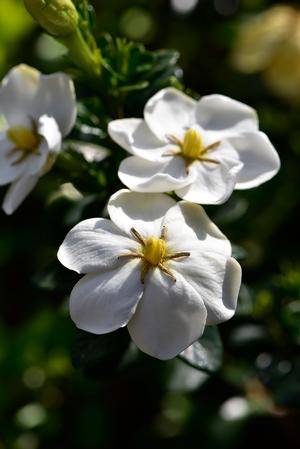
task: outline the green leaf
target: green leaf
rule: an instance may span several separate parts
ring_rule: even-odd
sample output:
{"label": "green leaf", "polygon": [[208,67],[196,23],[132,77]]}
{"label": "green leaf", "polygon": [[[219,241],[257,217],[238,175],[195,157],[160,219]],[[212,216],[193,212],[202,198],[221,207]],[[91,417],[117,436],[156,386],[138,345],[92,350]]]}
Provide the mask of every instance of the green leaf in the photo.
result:
{"label": "green leaf", "polygon": [[214,221],[219,225],[223,225],[232,223],[240,219],[247,212],[248,206],[248,202],[245,198],[235,195],[234,195],[224,204],[220,206],[217,211],[214,215]]}
{"label": "green leaf", "polygon": [[[127,113],[130,115],[136,115],[150,96],[160,89],[173,84],[182,75],[182,71],[178,69],[177,62],[180,54],[174,50],[161,50],[152,52],[145,49],[143,45],[128,41],[120,38],[114,39],[108,34],[104,34],[98,38],[98,44],[102,54],[102,62],[104,69],[102,76],[100,89],[102,93],[108,94],[120,101],[120,95],[122,95],[122,101]],[[138,105],[138,109],[132,108],[132,105]]]}
{"label": "green leaf", "polygon": [[169,67],[174,67],[177,63],[179,59],[180,55],[178,51],[177,50],[169,49],[163,49],[153,52],[153,54],[155,58],[155,66],[152,68],[156,71],[165,70]]}
{"label": "green leaf", "polygon": [[180,354],[178,357],[189,365],[199,370],[211,373],[217,371],[220,367],[222,363],[223,347],[220,335],[218,330],[216,326],[207,326],[202,336],[192,345]]}
{"label": "green leaf", "polygon": [[243,260],[247,258],[248,254],[246,250],[241,246],[234,244],[232,244],[232,257],[233,257],[238,260]]}
{"label": "green leaf", "polygon": [[149,86],[149,82],[147,81],[142,81],[133,85],[123,86],[119,88],[119,92],[127,92],[135,90],[139,90],[147,88]]}
{"label": "green leaf", "polygon": [[56,260],[35,274],[32,279],[32,282],[35,288],[43,291],[69,293],[75,284],[78,280],[78,275],[73,272],[66,269]]}
{"label": "green leaf", "polygon": [[96,376],[105,376],[115,372],[118,368],[128,348],[130,342],[130,338],[126,328],[122,328],[111,333],[101,335],[97,335],[78,330],[78,336],[72,351],[72,361],[75,368],[83,369],[87,375]]}

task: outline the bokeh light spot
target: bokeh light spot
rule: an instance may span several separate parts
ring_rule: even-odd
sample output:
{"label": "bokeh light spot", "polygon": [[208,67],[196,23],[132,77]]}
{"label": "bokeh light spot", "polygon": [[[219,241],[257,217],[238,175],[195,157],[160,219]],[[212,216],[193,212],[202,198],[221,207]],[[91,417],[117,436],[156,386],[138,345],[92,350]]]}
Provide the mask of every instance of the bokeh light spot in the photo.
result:
{"label": "bokeh light spot", "polygon": [[217,12],[222,15],[227,16],[229,16],[233,14],[237,11],[239,3],[239,0],[214,0],[214,6]]}
{"label": "bokeh light spot", "polygon": [[141,8],[130,8],[124,12],[120,20],[120,27],[123,33],[129,38],[135,40],[144,40],[151,35],[155,27],[154,22],[150,13]]}
{"label": "bokeh light spot", "polygon": [[43,406],[37,403],[28,404],[19,410],[16,415],[16,421],[21,427],[29,429],[33,428],[40,425],[44,423],[47,417],[46,411]]}
{"label": "bokeh light spot", "polygon": [[250,411],[250,407],[248,402],[245,398],[241,397],[232,397],[224,402],[221,406],[219,412],[221,417],[226,421],[232,421],[244,418],[248,415]]}
{"label": "bokeh light spot", "polygon": [[180,14],[185,14],[190,12],[197,6],[198,0],[171,0],[171,5],[175,12],[176,12]]}
{"label": "bokeh light spot", "polygon": [[27,432],[22,434],[16,439],[14,448],[17,449],[37,449],[39,445],[39,441],[37,436],[33,433],[31,432]]}
{"label": "bokeh light spot", "polygon": [[279,373],[283,375],[286,374],[288,374],[292,369],[292,364],[287,360],[283,360],[279,362],[277,368]]}
{"label": "bokeh light spot", "polygon": [[271,364],[272,362],[272,358],[271,354],[265,353],[260,353],[256,359],[256,366],[260,369],[264,369],[268,368]]}
{"label": "bokeh light spot", "polygon": [[45,374],[43,370],[41,368],[32,366],[25,371],[23,375],[23,381],[26,386],[31,389],[37,389],[41,387],[44,384],[45,380]]}
{"label": "bokeh light spot", "polygon": [[52,61],[66,56],[67,52],[66,48],[52,37],[43,33],[37,40],[36,45],[36,52],[38,57],[44,60],[48,61]]}

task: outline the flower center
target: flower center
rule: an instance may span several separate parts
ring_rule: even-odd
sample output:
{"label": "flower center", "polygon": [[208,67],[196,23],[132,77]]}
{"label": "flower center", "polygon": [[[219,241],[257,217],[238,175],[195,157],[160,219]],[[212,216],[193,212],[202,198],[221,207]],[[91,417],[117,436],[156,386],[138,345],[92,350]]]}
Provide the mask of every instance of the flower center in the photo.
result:
{"label": "flower center", "polygon": [[179,156],[183,158],[185,162],[187,174],[190,165],[195,161],[205,162],[210,163],[216,164],[220,164],[220,161],[209,157],[208,153],[212,152],[220,145],[220,141],[215,142],[207,146],[204,145],[202,137],[200,132],[194,129],[189,128],[185,133],[182,141],[173,135],[168,135],[166,136],[171,143],[176,145],[177,148],[165,152],[162,156]]}
{"label": "flower center", "polygon": [[36,128],[34,122],[33,123],[32,129],[26,127],[20,126],[16,126],[9,128],[6,132],[7,138],[14,144],[14,148],[10,149],[6,156],[12,156],[16,154],[19,156],[10,164],[12,165],[16,165],[22,162],[29,157],[30,154],[39,154],[38,150],[41,138],[36,131]]}
{"label": "flower center", "polygon": [[181,145],[181,153],[183,157],[190,159],[195,159],[200,158],[201,154],[205,153],[205,147],[203,144],[203,140],[201,134],[196,130],[189,128],[185,133],[182,144]]}
{"label": "flower center", "polygon": [[142,260],[141,275],[141,282],[144,283],[145,277],[148,272],[151,268],[158,268],[168,276],[172,278],[175,283],[176,279],[174,275],[167,265],[167,261],[190,256],[190,252],[171,252],[168,250],[166,241],[167,237],[167,228],[163,225],[161,232],[160,239],[152,236],[146,239],[135,229],[132,227],[131,232],[133,236],[141,245],[141,250],[136,252],[129,252],[119,255],[118,259],[125,257],[134,258],[138,258]]}
{"label": "flower center", "polygon": [[22,126],[17,126],[7,129],[7,135],[8,139],[12,141],[17,149],[28,152],[35,151],[40,142],[40,138],[37,133],[30,129]]}
{"label": "flower center", "polygon": [[145,245],[143,249],[144,257],[150,264],[156,266],[163,262],[164,258],[166,254],[166,244],[165,240],[156,238],[151,236],[146,240]]}

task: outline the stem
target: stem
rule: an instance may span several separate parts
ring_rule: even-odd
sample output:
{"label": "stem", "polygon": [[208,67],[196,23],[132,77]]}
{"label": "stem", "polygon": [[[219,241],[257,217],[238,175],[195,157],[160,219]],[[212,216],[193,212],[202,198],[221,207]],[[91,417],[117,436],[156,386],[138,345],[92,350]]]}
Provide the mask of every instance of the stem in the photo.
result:
{"label": "stem", "polygon": [[76,29],[73,33],[65,37],[61,38],[62,43],[67,47],[69,51],[69,55],[73,62],[81,69],[88,73],[91,77],[95,78],[100,76],[101,72],[101,56],[99,48],[96,52],[92,52],[86,43],[79,29]]}

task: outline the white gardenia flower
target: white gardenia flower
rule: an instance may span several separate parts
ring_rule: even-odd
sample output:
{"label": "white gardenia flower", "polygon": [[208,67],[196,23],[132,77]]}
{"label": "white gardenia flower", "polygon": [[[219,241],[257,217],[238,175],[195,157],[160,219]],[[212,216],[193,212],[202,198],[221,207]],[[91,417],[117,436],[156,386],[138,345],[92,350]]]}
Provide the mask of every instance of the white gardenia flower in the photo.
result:
{"label": "white gardenia flower", "polygon": [[12,214],[35,186],[39,178],[51,168],[61,147],[62,138],[68,134],[74,125],[76,114],[76,102],[73,82],[67,75],[60,73],[49,75],[42,75],[38,70],[23,64],[12,68],[0,85],[0,116],[4,117],[5,123],[0,132],[0,185],[11,184],[6,194],[2,207],[7,214]]}
{"label": "white gardenia flower", "polygon": [[108,210],[111,220],[100,218],[87,219],[76,225],[67,235],[58,252],[58,258],[63,265],[79,273],[86,274],[75,286],[71,293],[70,304],[71,317],[79,328],[95,334],[105,334],[127,325],[131,338],[142,351],[160,359],[170,359],[182,352],[201,336],[206,325],[216,324],[230,319],[234,314],[241,281],[241,268],[237,261],[231,257],[231,244],[210,220],[201,206],[183,201],[177,203],[167,195],[158,193],[145,194],[121,190],[112,196],[108,204]]}
{"label": "white gardenia flower", "polygon": [[280,161],[277,153],[266,135],[259,131],[257,116],[255,110],[244,104],[222,95],[210,95],[202,97],[198,102],[174,88],[166,88],[154,95],[147,103],[144,110],[144,119],[133,118],[111,121],[108,128],[111,138],[132,155],[121,163],[119,173],[120,180],[132,190],[142,192],[165,192],[174,190],[179,197],[189,201],[205,204],[220,204],[226,201],[234,189],[247,189],[257,186],[273,177],[280,169]]}

